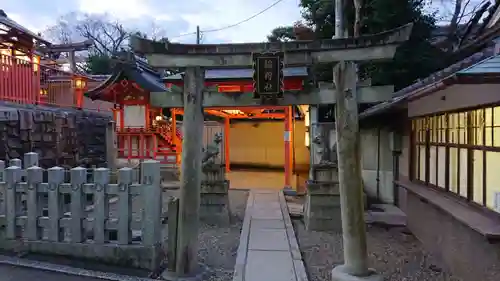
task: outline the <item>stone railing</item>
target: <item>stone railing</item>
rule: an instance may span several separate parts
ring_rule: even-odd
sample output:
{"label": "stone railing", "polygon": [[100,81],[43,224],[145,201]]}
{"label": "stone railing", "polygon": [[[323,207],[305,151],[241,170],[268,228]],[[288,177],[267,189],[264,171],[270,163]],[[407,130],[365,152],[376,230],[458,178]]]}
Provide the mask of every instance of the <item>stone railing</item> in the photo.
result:
{"label": "stone railing", "polygon": [[[110,170],[106,168],[98,168],[93,171],[92,180],[88,181],[87,169],[79,166],[68,171],[60,167],[55,167],[45,170],[38,166],[37,153],[26,153],[24,162],[25,168],[21,168],[21,160],[15,159],[9,161],[9,167],[5,169],[5,162],[0,160],[0,191],[3,200],[0,206],[0,249],[39,253],[94,260],[107,263],[154,270],[158,268],[165,255],[164,249],[165,245],[162,236],[162,190],[160,186],[160,163],[156,161],[144,161],[141,165],[140,182],[134,181],[134,171],[130,168],[118,169],[118,183],[110,183]],[[88,212],[88,195],[91,195],[92,212]]]}

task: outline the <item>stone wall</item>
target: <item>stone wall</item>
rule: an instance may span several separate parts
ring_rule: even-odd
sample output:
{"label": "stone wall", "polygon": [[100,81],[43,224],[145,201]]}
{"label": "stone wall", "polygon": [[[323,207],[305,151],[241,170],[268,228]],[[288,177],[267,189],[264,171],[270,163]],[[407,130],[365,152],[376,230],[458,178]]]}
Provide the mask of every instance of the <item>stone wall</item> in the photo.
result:
{"label": "stone wall", "polygon": [[65,109],[41,106],[25,105],[19,105],[7,103],[0,103],[0,136],[2,143],[0,147],[0,160],[8,160],[21,157],[27,152],[37,152],[40,158],[40,166],[44,168],[59,166],[66,168],[81,166],[89,167],[94,166],[104,166],[106,162],[106,127],[108,122],[113,117],[109,114],[73,109]]}

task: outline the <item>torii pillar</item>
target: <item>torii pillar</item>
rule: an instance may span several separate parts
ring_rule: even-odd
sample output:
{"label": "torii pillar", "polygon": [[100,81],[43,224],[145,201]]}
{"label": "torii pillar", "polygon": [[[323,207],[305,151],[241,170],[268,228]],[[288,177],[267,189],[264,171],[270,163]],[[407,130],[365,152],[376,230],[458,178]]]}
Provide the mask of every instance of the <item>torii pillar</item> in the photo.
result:
{"label": "torii pillar", "polygon": [[[271,89],[272,94],[270,99],[274,106],[284,106],[310,104],[334,104],[339,101],[348,105],[343,108],[349,108],[353,106],[352,102],[371,102],[374,95],[381,94],[373,87],[367,89],[359,88],[352,76],[352,62],[392,59],[398,46],[409,39],[412,28],[411,24],[399,28],[375,35],[343,39],[329,39],[314,41],[298,41],[266,43],[193,45],[173,43],[161,43],[137,37],[131,39],[132,49],[138,53],[145,54],[151,66],[159,68],[187,68],[185,83],[196,77],[196,87],[184,87],[184,92],[174,89],[168,93],[150,93],[150,104],[157,107],[185,107],[184,119],[191,120],[193,135],[204,122],[199,117],[202,113],[204,107],[231,107],[262,106],[264,101],[269,102],[268,98],[261,89]],[[340,201],[342,205],[342,224],[343,228],[345,265],[334,270],[332,277],[336,280],[343,281],[372,280],[377,275],[372,275],[367,265],[366,236],[364,232],[363,209],[362,205],[359,166],[360,161],[359,156],[339,161],[341,175]],[[181,218],[178,237],[188,235],[185,231],[192,231],[182,242],[178,240],[180,263],[184,271],[179,273],[186,276],[195,276],[198,268],[196,250],[198,246],[198,221],[200,207],[181,203],[186,202],[199,205],[201,169],[195,169],[201,166],[201,141],[192,141],[190,146],[184,144],[183,155],[181,195],[186,198],[181,198],[180,214],[190,214]],[[346,75],[338,75],[337,88],[333,86],[305,91],[296,91],[282,92],[275,85],[276,81],[268,81],[265,77],[281,75],[275,70],[284,66],[310,66],[314,63],[323,63],[340,62],[336,71]],[[215,89],[206,88],[202,91],[203,84],[198,84],[202,80],[192,68],[224,68],[226,67],[254,67],[257,93],[241,93],[237,95],[220,93]],[[351,151],[359,140],[345,145],[345,140],[357,136],[357,127],[348,126],[347,130],[343,126],[357,120],[357,115],[354,120],[347,112],[337,117],[349,121],[337,126],[337,135],[344,137],[344,145],[339,145],[340,151]],[[273,74],[258,76],[259,62],[255,62],[255,54],[265,54],[273,61],[269,66]],[[261,61],[262,65],[268,66],[268,61]],[[347,167],[352,162],[355,168]],[[259,83],[264,83],[266,87],[261,87]],[[338,153],[340,157],[347,154]],[[356,179],[348,179],[350,175]],[[266,85],[272,82],[273,86]]]}

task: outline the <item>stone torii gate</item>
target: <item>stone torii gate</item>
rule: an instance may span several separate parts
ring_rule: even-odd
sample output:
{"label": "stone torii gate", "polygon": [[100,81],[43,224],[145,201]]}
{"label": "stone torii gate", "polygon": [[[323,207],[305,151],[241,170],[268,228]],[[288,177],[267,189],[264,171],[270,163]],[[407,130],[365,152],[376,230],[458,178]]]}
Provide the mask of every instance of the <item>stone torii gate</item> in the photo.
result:
{"label": "stone torii gate", "polygon": [[[136,53],[145,55],[150,65],[158,69],[175,68],[185,68],[184,81],[184,89],[173,87],[170,92],[153,92],[150,96],[150,104],[161,107],[184,108],[183,132],[184,136],[182,152],[180,201],[176,272],[178,276],[191,276],[200,270],[197,262],[200,193],[202,166],[202,135],[204,118],[203,107],[234,107],[255,106],[272,104],[277,106],[337,104],[337,137],[340,189],[345,263],[341,271],[348,276],[370,276],[370,271],[367,265],[366,240],[362,199],[362,189],[357,136],[357,102],[368,98],[363,95],[376,94],[387,89],[380,90],[374,89],[358,92],[355,62],[385,60],[392,59],[398,46],[409,38],[413,26],[409,24],[399,28],[378,34],[354,38],[264,43],[222,44],[205,44],[201,45],[169,43],[161,43],[137,37],[131,39],[132,48]],[[311,65],[338,62],[334,69],[334,86],[315,88],[305,91],[282,91],[283,67]],[[216,89],[204,88],[205,69],[237,67],[254,67],[254,93],[219,93]]]}

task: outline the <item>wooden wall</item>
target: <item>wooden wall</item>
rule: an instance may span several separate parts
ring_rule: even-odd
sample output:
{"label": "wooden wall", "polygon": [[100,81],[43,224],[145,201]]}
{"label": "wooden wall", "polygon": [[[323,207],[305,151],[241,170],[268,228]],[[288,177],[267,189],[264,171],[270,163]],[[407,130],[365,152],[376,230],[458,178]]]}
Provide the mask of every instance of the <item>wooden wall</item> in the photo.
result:
{"label": "wooden wall", "polygon": [[[278,168],[283,169],[284,165],[284,121],[237,122],[232,121],[230,133],[230,159],[232,165],[246,165],[255,167],[270,168]],[[305,144],[305,126],[304,121],[295,121],[294,135],[295,161],[297,170],[308,170],[309,166],[309,151]]]}

